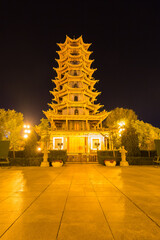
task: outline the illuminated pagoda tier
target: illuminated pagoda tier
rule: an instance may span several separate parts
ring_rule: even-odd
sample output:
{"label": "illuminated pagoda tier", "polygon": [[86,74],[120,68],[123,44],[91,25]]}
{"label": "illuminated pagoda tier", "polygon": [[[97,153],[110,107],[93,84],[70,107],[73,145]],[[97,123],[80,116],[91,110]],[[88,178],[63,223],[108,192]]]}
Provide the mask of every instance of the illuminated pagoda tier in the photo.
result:
{"label": "illuminated pagoda tier", "polygon": [[[104,140],[104,135],[99,133],[102,129],[102,121],[106,118],[108,114],[105,110],[99,111],[103,106],[95,103],[100,92],[96,91],[94,87],[98,80],[95,80],[92,76],[96,69],[91,68],[92,60],[89,59],[91,52],[87,50],[91,44],[87,44],[83,42],[82,36],[76,39],[72,39],[67,36],[65,42],[58,44],[61,50],[57,52],[60,58],[56,60],[58,64],[58,68],[54,68],[58,76],[53,81],[56,87],[50,92],[53,96],[52,102],[48,111],[44,112],[51,124],[53,143],[53,148],[56,149],[60,148],[67,149],[67,153],[88,153],[92,150],[102,149],[101,138]],[[95,139],[95,141],[91,142]]]}

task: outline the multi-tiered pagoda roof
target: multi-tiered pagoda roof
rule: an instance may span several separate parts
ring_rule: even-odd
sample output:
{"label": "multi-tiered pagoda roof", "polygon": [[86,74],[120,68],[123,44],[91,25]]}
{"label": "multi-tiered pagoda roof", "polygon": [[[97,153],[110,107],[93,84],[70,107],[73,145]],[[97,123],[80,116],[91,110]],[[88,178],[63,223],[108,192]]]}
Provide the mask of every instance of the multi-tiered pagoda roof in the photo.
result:
{"label": "multi-tiered pagoda roof", "polygon": [[[72,39],[67,36],[64,43],[59,43],[60,51],[57,51],[60,59],[56,59],[58,67],[53,69],[58,73],[56,78],[52,80],[55,84],[55,88],[50,92],[53,96],[52,102],[49,104],[50,108],[48,111],[44,112],[49,120],[57,129],[60,128],[67,130],[70,129],[70,122],[76,121],[83,122],[83,130],[89,130],[93,128],[96,129],[100,128],[102,121],[106,118],[108,114],[105,110],[101,112],[98,110],[104,106],[95,103],[97,97],[100,93],[94,87],[98,80],[95,80],[92,75],[96,70],[91,67],[91,65],[94,60],[89,59],[90,55],[92,52],[87,50],[91,44],[87,44],[83,42],[82,36],[76,39]],[[71,129],[76,130],[73,123]]]}

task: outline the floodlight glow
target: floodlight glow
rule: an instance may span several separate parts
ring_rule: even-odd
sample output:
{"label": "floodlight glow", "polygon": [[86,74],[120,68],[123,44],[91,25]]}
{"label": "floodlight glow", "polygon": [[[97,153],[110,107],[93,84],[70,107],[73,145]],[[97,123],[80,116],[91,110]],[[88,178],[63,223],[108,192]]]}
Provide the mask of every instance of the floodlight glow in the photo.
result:
{"label": "floodlight glow", "polygon": [[25,139],[29,137],[28,136],[26,133],[24,136]]}
{"label": "floodlight glow", "polygon": [[41,147],[38,147],[37,150],[40,151],[41,151]]}
{"label": "floodlight glow", "polygon": [[122,127],[126,124],[125,121],[122,121],[118,123],[119,127]]}

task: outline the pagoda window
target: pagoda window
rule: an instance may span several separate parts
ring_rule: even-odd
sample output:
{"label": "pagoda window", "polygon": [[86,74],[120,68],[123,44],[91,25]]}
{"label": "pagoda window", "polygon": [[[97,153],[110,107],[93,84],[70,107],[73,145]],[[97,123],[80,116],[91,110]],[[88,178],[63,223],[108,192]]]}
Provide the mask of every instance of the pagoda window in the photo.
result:
{"label": "pagoda window", "polygon": [[89,100],[91,103],[92,99],[92,98],[90,98]]}
{"label": "pagoda window", "polygon": [[63,88],[62,84],[61,86],[60,84],[60,90],[64,89]]}
{"label": "pagoda window", "polygon": [[74,55],[78,55],[78,52],[73,52],[70,54]]}
{"label": "pagoda window", "polygon": [[73,86],[73,88],[78,88],[78,84],[76,82]]}
{"label": "pagoda window", "polygon": [[75,109],[74,114],[76,115],[80,114],[79,113],[78,109]]}
{"label": "pagoda window", "polygon": [[78,96],[74,96],[74,101],[78,101]]}
{"label": "pagoda window", "polygon": [[74,70],[73,75],[73,76],[77,76],[78,75],[76,70]]}
{"label": "pagoda window", "polygon": [[62,115],[62,110],[58,110],[58,114]]}
{"label": "pagoda window", "polygon": [[91,89],[91,86],[88,86],[88,89]]}
{"label": "pagoda window", "polygon": [[89,112],[89,115],[92,115],[93,113],[93,111],[91,109]]}
{"label": "pagoda window", "polygon": [[79,61],[71,61],[71,63],[75,65],[79,64]]}
{"label": "pagoda window", "polygon": [[61,74],[61,78],[65,77],[64,76],[64,74]]}
{"label": "pagoda window", "polygon": [[77,46],[79,45],[75,42],[70,43],[71,46]]}
{"label": "pagoda window", "polygon": [[59,102],[62,102],[62,97],[59,97]]}

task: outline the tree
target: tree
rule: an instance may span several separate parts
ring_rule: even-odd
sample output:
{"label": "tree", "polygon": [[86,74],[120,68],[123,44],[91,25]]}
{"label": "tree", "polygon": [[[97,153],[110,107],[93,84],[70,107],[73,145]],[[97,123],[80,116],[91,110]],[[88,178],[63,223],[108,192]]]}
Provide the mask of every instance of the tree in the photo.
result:
{"label": "tree", "polygon": [[48,119],[46,119],[42,118],[41,121],[41,122],[38,126],[34,126],[36,127],[34,128],[37,134],[41,137],[40,142],[42,146],[43,150],[44,148],[48,148],[48,146],[50,139],[50,127]]}
{"label": "tree", "polygon": [[121,143],[122,141],[122,146],[124,146],[128,153],[128,156],[136,156],[140,155],[139,143],[138,134],[136,132],[135,128],[130,125],[129,125],[122,134]]}
{"label": "tree", "polygon": [[5,111],[4,109],[0,109],[0,125],[1,123],[0,131],[0,135],[2,140],[9,140],[10,142],[10,149],[13,150],[13,156],[15,159],[15,151],[20,149],[24,145],[24,141],[21,135],[21,131],[23,126],[23,114],[14,110],[9,110]]}
{"label": "tree", "polygon": [[125,125],[127,125],[137,120],[137,116],[135,112],[133,110],[129,109],[119,108],[115,108],[115,109],[111,111],[104,123],[104,126],[107,127],[118,127],[118,124],[121,122],[125,122]]}
{"label": "tree", "polygon": [[5,125],[4,127],[6,116],[6,111],[4,109],[0,109],[0,140],[3,140],[5,137]]}
{"label": "tree", "polygon": [[38,143],[39,138],[37,134],[33,129],[26,140],[25,148],[24,149],[24,153],[26,157],[33,157],[37,155],[37,151]]}
{"label": "tree", "polygon": [[140,149],[145,150],[150,150],[155,149],[154,143],[154,139],[160,139],[160,129],[152,126],[152,125],[148,123],[143,123],[145,122],[141,121],[138,120],[133,123],[133,127],[135,128],[137,135],[138,133],[139,145]]}

